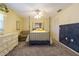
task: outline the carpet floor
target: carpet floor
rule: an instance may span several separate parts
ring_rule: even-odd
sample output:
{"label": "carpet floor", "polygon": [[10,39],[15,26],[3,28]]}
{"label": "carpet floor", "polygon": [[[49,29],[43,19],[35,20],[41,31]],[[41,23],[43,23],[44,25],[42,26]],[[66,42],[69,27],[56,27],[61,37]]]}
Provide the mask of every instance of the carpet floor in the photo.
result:
{"label": "carpet floor", "polygon": [[24,42],[19,42],[18,46],[16,47],[5,56],[79,56],[73,52],[60,44],[59,43],[52,46],[29,46]]}

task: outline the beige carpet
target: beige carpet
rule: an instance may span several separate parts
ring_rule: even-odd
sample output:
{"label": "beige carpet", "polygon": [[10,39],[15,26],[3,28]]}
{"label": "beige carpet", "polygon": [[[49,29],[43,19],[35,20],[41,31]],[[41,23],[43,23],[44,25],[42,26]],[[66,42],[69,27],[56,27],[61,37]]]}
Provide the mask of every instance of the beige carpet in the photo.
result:
{"label": "beige carpet", "polygon": [[6,56],[77,56],[77,54],[76,54],[63,46],[61,44],[57,44],[52,46],[26,46],[28,45],[24,42],[19,42],[19,45],[7,54]]}

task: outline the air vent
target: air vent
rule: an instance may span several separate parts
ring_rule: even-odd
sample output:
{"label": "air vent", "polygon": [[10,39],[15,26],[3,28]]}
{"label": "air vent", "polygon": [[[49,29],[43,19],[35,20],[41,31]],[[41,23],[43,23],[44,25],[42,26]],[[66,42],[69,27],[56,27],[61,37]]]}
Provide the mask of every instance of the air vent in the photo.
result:
{"label": "air vent", "polygon": [[63,9],[59,9],[58,11],[57,9],[57,12],[61,12],[62,10]]}

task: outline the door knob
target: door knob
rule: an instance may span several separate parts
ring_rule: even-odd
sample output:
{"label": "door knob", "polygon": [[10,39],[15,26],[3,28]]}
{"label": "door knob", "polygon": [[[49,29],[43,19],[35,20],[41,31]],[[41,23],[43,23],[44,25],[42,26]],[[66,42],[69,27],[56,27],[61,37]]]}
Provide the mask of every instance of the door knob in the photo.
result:
{"label": "door knob", "polygon": [[72,42],[74,42],[74,39],[69,40]]}
{"label": "door knob", "polygon": [[69,40],[67,39],[69,38],[65,37],[66,40]]}

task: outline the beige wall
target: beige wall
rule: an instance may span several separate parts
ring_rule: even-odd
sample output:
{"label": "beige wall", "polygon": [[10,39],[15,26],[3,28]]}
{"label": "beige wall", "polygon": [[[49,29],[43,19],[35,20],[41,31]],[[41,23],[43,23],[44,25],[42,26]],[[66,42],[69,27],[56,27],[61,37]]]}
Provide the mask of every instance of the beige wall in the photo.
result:
{"label": "beige wall", "polygon": [[0,11],[0,13],[4,14],[4,33],[16,32],[17,31],[16,28],[16,21],[19,21],[20,25],[20,31],[23,30],[24,26],[23,28],[24,24],[22,23],[24,22],[22,18],[17,15],[14,11],[10,9],[8,13],[4,13]]}
{"label": "beige wall", "polygon": [[42,28],[43,28],[47,31],[49,31],[49,19],[44,17],[42,17],[38,20],[33,18],[30,18],[30,31],[32,31],[33,24],[36,23],[40,23],[40,21],[43,25]]}
{"label": "beige wall", "polygon": [[29,31],[29,17],[28,17],[24,19],[24,30]]}
{"label": "beige wall", "polygon": [[52,17],[51,28],[51,33],[52,31],[51,36],[54,38],[52,39],[57,39],[55,40],[59,41],[59,25],[68,24],[75,23],[79,23],[79,4],[74,4],[70,6],[62,11],[57,15],[53,18]]}

